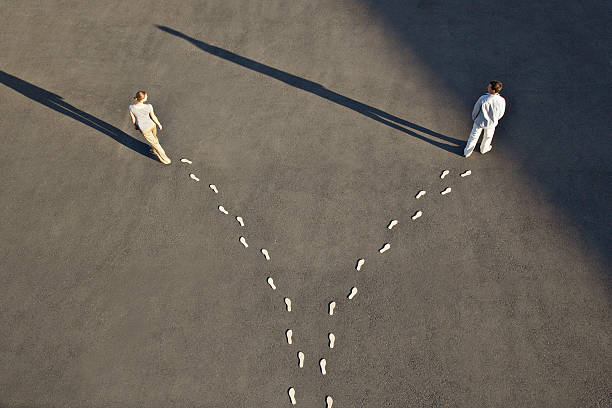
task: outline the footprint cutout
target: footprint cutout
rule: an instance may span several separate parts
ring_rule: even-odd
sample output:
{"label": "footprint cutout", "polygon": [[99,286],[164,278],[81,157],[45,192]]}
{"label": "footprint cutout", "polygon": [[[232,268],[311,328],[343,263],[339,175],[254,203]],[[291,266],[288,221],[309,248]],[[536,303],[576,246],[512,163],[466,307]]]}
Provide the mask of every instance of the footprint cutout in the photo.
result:
{"label": "footprint cutout", "polygon": [[292,387],[291,386],[288,390],[288,394],[290,399],[290,401],[292,405],[296,405],[295,393],[295,389]]}
{"label": "footprint cutout", "polygon": [[250,247],[249,246],[247,242],[246,241],[245,237],[241,236],[240,236],[239,240],[242,245],[246,248]]}
{"label": "footprint cutout", "polygon": [[230,213],[221,205],[219,206],[218,207],[219,211],[227,215]]}
{"label": "footprint cutout", "polygon": [[268,252],[267,249],[263,248],[262,250],[261,248],[261,252],[268,261],[270,260],[270,257]]}
{"label": "footprint cutout", "polygon": [[426,193],[426,191],[424,190],[420,190],[422,191],[419,191],[415,197],[417,199],[418,199],[425,195]]}
{"label": "footprint cutout", "polygon": [[327,359],[323,358],[319,361],[320,368],[322,375],[326,375],[326,360]]}
{"label": "footprint cutout", "polygon": [[347,298],[350,300],[352,300],[358,292],[358,291],[356,287],[352,287],[350,292]]}
{"label": "footprint cutout", "polygon": [[440,192],[441,195],[445,195],[450,193],[453,190],[449,187],[446,188],[446,189]]}
{"label": "footprint cutout", "polygon": [[391,248],[391,245],[389,243],[385,243],[379,250],[379,254],[380,252],[381,254],[387,251]]}
{"label": "footprint cutout", "polygon": [[330,332],[328,336],[329,342],[329,348],[333,349],[335,344],[335,336],[334,334]]}
{"label": "footprint cutout", "polygon": [[326,408],[332,408],[333,404],[333,399],[330,395],[326,396]]}
{"label": "footprint cutout", "polygon": [[268,277],[267,280],[267,282],[273,290],[276,290],[277,289],[274,283],[274,281],[272,277]]}
{"label": "footprint cutout", "polygon": [[365,262],[365,259],[362,258],[357,261],[356,268],[357,271],[360,271]]}
{"label": "footprint cutout", "polygon": [[244,227],[245,225],[243,218],[241,216],[237,216],[236,218],[237,222],[242,226],[240,227]]}
{"label": "footprint cutout", "polygon": [[298,358],[298,362],[299,368],[303,368],[304,366],[304,362],[305,356],[303,352],[301,351],[300,350],[297,354]]}
{"label": "footprint cutout", "polygon": [[293,341],[292,339],[293,333],[291,329],[287,329],[286,332],[287,343],[291,345]]}
{"label": "footprint cutout", "polygon": [[459,176],[463,177],[466,177],[472,174],[471,170],[468,170],[466,171]]}
{"label": "footprint cutout", "polygon": [[286,306],[288,312],[291,312],[292,308],[292,303],[290,298],[286,297],[284,299]]}
{"label": "footprint cutout", "polygon": [[440,179],[444,179],[450,172],[449,170],[445,170],[441,173],[440,178]]}
{"label": "footprint cutout", "polygon": [[190,164],[192,164],[192,161],[186,158],[181,158],[181,160],[179,160],[183,163]]}
{"label": "footprint cutout", "polygon": [[201,181],[200,180],[195,174],[191,173],[190,173],[189,177],[197,182]]}
{"label": "footprint cutout", "polygon": [[418,211],[411,217],[413,221],[414,220],[415,220],[419,218],[423,215],[422,211],[418,210],[420,211]]}
{"label": "footprint cutout", "polygon": [[334,310],[336,306],[336,302],[335,301],[331,301],[328,306],[329,306],[328,311],[329,315],[332,316],[334,315]]}
{"label": "footprint cutout", "polygon": [[396,219],[392,220],[391,220],[387,228],[390,230],[395,226],[398,224],[398,220],[394,220]]}
{"label": "footprint cutout", "polygon": [[218,189],[217,188],[214,184],[210,184],[209,187],[216,195],[218,193]]}

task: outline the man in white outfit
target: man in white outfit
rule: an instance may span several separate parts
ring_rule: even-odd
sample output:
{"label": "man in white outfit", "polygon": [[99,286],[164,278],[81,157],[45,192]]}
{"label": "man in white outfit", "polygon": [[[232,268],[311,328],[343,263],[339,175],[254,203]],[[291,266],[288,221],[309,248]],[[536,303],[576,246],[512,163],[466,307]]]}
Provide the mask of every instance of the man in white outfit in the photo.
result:
{"label": "man in white outfit", "polygon": [[500,118],[504,115],[506,103],[504,98],[499,95],[503,84],[499,81],[491,81],[488,86],[488,93],[480,97],[473,108],[472,117],[474,121],[473,127],[464,150],[464,155],[466,158],[471,155],[480,137],[482,131],[484,130],[484,136],[480,147],[480,151],[483,155],[492,149],[491,144],[495,129]]}

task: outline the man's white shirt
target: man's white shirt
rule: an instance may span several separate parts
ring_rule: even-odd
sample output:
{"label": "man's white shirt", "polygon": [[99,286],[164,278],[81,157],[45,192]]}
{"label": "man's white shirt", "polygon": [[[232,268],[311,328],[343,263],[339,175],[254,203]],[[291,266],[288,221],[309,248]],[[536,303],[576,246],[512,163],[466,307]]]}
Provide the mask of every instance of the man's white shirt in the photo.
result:
{"label": "man's white shirt", "polygon": [[479,98],[474,107],[472,114],[472,118],[476,127],[483,128],[493,128],[497,125],[500,118],[504,115],[506,103],[504,98],[497,94],[493,94],[487,93]]}

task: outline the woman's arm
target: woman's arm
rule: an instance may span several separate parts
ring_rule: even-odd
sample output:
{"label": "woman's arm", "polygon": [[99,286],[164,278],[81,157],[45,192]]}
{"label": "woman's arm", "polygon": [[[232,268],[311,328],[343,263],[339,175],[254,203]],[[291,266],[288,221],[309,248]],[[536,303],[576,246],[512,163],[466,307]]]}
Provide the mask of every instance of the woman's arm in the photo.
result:
{"label": "woman's arm", "polygon": [[136,123],[136,119],[132,112],[130,110],[129,112],[130,116],[135,129],[138,130],[140,130],[137,124]]}
{"label": "woman's arm", "polygon": [[160,123],[158,119],[154,113],[152,106],[151,109],[151,113],[150,111],[149,115],[154,122],[159,128],[160,130],[162,129],[162,125]]}

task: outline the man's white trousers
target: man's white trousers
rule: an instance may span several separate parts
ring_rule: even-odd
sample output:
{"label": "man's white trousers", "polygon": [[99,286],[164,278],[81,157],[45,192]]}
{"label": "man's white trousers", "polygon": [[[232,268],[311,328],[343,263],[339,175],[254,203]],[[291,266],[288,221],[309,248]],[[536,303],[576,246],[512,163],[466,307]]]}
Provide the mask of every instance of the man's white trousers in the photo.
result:
{"label": "man's white trousers", "polygon": [[484,154],[491,150],[491,144],[495,129],[495,127],[489,128],[484,128],[478,127],[474,124],[465,148],[464,151],[464,156],[467,157],[471,155],[478,142],[478,141],[483,130],[484,130],[484,134],[483,139],[481,143],[480,150],[481,153]]}

